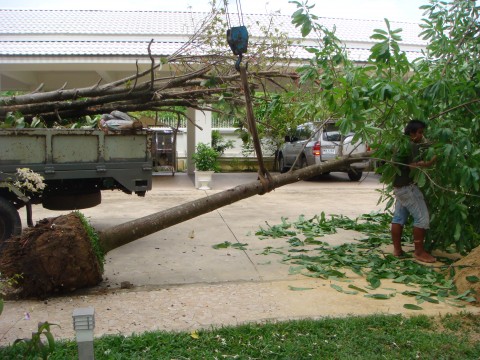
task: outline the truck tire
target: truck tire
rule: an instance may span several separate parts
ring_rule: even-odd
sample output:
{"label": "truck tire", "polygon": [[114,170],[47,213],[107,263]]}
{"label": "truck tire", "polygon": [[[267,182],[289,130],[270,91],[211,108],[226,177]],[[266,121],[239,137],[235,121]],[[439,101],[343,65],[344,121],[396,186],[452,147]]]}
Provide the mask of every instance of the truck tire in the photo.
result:
{"label": "truck tire", "polygon": [[359,181],[362,177],[363,172],[361,170],[357,170],[350,169],[347,173],[350,180],[353,181]]}
{"label": "truck tire", "polygon": [[16,209],[12,203],[5,199],[0,198],[0,244],[12,236],[16,235],[20,235],[22,231],[22,226],[20,217]]}
{"label": "truck tire", "polygon": [[99,189],[95,191],[78,194],[50,194],[43,199],[42,204],[44,208],[51,210],[77,210],[94,207],[101,203],[101,193]]}

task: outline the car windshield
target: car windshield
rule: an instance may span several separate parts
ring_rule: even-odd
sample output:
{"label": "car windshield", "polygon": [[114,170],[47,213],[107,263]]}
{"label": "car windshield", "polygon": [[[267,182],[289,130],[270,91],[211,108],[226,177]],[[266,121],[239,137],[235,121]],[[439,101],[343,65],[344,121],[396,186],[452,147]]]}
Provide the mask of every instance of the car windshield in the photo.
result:
{"label": "car windshield", "polygon": [[323,133],[323,136],[324,140],[329,141],[341,141],[341,135],[338,128],[336,127],[334,123],[330,123],[326,124],[325,129]]}
{"label": "car windshield", "polygon": [[294,136],[297,140],[306,140],[310,138],[314,130],[309,126],[304,126],[297,128],[297,129]]}

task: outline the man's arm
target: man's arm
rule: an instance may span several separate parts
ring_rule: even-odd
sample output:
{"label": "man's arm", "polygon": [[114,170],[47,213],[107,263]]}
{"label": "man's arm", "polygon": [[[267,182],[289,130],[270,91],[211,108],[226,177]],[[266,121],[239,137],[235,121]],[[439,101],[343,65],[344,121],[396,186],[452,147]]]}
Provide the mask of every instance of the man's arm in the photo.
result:
{"label": "man's arm", "polygon": [[434,155],[431,160],[427,161],[422,160],[417,162],[410,163],[409,166],[412,167],[430,167],[436,160],[437,156],[435,155]]}

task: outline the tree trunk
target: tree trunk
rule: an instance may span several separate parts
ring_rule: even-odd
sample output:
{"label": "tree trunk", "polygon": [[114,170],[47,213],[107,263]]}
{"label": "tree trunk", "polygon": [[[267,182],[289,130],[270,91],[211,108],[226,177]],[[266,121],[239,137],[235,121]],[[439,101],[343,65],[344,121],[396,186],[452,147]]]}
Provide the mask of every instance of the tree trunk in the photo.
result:
{"label": "tree trunk", "polygon": [[[233,203],[256,195],[261,195],[265,193],[264,189],[261,182],[259,180],[248,183],[239,185],[233,188],[165,210],[106,229],[99,234],[100,239],[100,243],[104,251],[108,252],[123,245],[161,230]],[[277,175],[272,177],[270,189],[274,189],[289,184],[293,183],[319,175],[326,172],[330,172],[360,160],[355,156],[308,167],[295,171]],[[364,156],[368,154],[359,154]]]}
{"label": "tree trunk", "polygon": [[[101,282],[102,264],[98,261],[87,231],[81,225],[81,221],[73,213],[52,219],[41,220],[34,228],[27,229],[21,236],[12,238],[4,242],[1,249],[0,273],[7,278],[23,274],[17,286],[21,291],[16,294],[21,297],[44,297],[96,285]],[[272,176],[267,190],[259,180],[237,186],[227,190],[134,220],[108,228],[99,233],[99,245],[105,253],[128,243],[166,228],[255,195],[262,195],[273,189],[347,166],[370,154],[366,153],[286,173]]]}

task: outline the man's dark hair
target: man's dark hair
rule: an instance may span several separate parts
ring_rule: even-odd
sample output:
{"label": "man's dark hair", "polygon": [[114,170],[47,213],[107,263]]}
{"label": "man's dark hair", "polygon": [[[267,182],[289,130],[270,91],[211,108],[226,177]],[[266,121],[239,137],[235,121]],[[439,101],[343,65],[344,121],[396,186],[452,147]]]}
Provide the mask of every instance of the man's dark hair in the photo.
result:
{"label": "man's dark hair", "polygon": [[413,133],[416,133],[418,129],[424,129],[428,126],[423,121],[414,119],[409,122],[405,128],[404,133],[405,135],[409,135]]}

